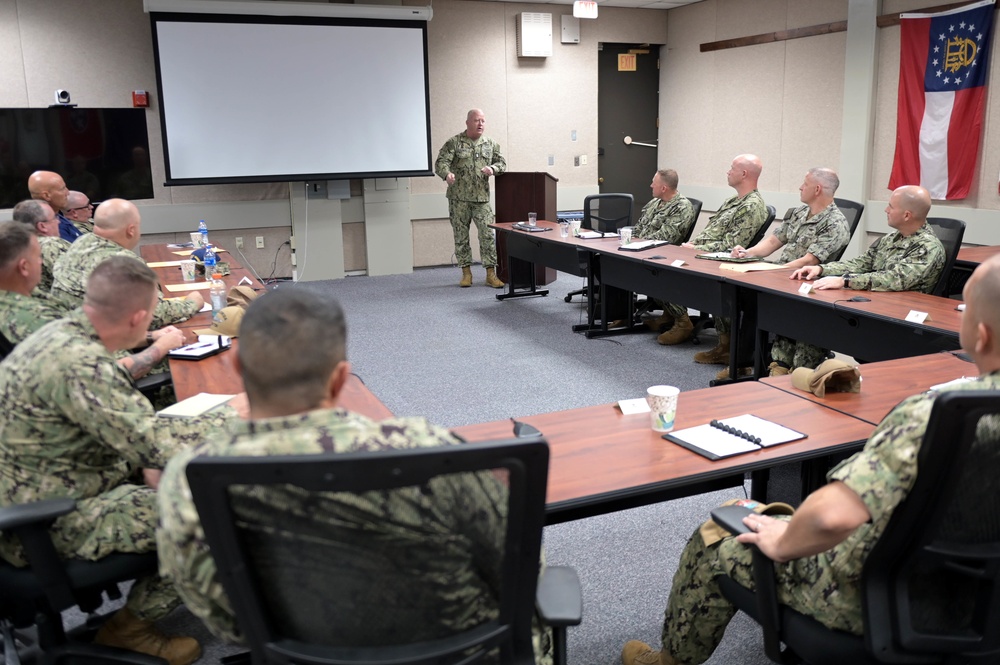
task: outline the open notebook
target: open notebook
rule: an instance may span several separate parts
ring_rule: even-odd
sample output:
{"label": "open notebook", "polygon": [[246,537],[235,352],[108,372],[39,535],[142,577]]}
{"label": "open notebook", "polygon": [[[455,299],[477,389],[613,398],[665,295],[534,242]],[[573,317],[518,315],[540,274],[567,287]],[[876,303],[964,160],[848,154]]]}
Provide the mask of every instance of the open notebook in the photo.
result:
{"label": "open notebook", "polygon": [[767,420],[748,414],[721,420],[715,420],[703,425],[667,433],[664,438],[712,460],[755,451],[771,446],[806,438],[807,435]]}

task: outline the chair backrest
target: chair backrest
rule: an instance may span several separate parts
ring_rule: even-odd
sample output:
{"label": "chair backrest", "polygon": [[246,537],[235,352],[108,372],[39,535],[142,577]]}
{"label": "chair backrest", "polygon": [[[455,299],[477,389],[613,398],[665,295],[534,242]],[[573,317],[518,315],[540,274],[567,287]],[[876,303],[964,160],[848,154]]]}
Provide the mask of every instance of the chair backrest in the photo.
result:
{"label": "chair backrest", "polygon": [[767,215],[766,219],[746,247],[752,247],[760,243],[764,238],[768,229],[776,216],[776,210],[774,206],[770,205],[766,205]]}
{"label": "chair backrest", "polygon": [[933,295],[945,296],[950,274],[961,246],[965,230],[965,223],[960,220],[948,218],[935,218],[927,218],[927,223],[931,226],[938,238],[944,246],[946,257],[944,268],[932,292]]}
{"label": "chair backrest", "polygon": [[6,337],[6,336],[0,333],[0,360],[5,359],[13,350],[14,346]]}
{"label": "chair backrest", "polygon": [[697,224],[703,204],[702,201],[691,197],[687,197],[689,202],[692,204],[693,212],[693,218],[684,238],[680,240],[680,244],[688,242],[693,234],[694,229]]}
{"label": "chair backrest", "polygon": [[633,195],[625,193],[607,193],[585,197],[584,204],[582,227],[603,233],[615,233],[622,227],[632,224],[633,216]]}
{"label": "chair backrest", "polygon": [[[280,662],[284,658],[315,663],[469,663],[499,647],[503,662],[533,662],[531,628],[539,564],[548,464],[548,445],[543,439],[344,454],[267,457],[200,457],[190,461],[186,474],[219,574],[256,662]],[[471,597],[453,598],[450,582],[463,578]],[[457,541],[472,541],[477,560],[471,563]],[[426,574],[426,561],[432,561],[437,574]],[[472,496],[492,496],[492,501],[476,501]]]}
{"label": "chair backrest", "polygon": [[1000,655],[1000,492],[996,491],[995,480],[1000,473],[1000,391],[955,391],[942,393],[935,399],[918,457],[919,473],[907,498],[898,506],[866,562],[863,574],[865,634],[871,652],[887,662],[905,662],[898,658],[919,654],[993,654],[993,663]]}
{"label": "chair backrest", "polygon": [[[857,202],[840,198],[834,198],[835,203],[847,220],[849,228],[849,238],[853,238],[855,232],[862,216],[865,206]],[[826,259],[826,262],[832,262],[840,260],[847,248],[847,244],[843,248]]]}

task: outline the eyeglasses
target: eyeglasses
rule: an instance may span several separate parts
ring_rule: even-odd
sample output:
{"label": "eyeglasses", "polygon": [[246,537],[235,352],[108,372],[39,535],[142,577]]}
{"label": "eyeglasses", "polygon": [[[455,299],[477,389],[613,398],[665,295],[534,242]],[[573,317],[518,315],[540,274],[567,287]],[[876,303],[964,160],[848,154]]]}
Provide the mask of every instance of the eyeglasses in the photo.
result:
{"label": "eyeglasses", "polygon": [[67,213],[68,212],[74,212],[83,210],[87,210],[93,208],[93,204],[89,203],[85,205],[78,207],[68,209]]}

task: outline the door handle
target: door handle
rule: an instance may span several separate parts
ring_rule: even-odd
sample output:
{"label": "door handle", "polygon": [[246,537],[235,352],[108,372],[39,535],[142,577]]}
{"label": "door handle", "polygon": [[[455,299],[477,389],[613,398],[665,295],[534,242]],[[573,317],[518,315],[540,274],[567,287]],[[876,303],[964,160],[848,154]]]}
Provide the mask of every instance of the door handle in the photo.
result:
{"label": "door handle", "polygon": [[624,136],[623,142],[627,145],[635,145],[647,147],[652,147],[654,148],[659,147],[655,144],[646,143],[633,141],[632,136]]}
{"label": "door handle", "polygon": [[604,182],[604,178],[603,177],[599,177],[598,179],[598,183],[601,184],[605,183]]}

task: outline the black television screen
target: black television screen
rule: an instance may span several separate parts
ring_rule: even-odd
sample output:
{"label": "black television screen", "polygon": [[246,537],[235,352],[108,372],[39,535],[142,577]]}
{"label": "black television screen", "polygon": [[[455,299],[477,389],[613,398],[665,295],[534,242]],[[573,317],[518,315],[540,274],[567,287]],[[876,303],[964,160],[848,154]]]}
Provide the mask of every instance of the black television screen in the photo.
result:
{"label": "black television screen", "polygon": [[70,189],[84,192],[90,199],[99,201],[109,198],[148,199],[153,197],[146,115],[145,109],[50,107],[29,109],[23,108],[0,109],[0,208],[11,208],[18,202],[29,197],[27,183],[29,175],[36,170],[50,170],[61,174]]}

